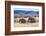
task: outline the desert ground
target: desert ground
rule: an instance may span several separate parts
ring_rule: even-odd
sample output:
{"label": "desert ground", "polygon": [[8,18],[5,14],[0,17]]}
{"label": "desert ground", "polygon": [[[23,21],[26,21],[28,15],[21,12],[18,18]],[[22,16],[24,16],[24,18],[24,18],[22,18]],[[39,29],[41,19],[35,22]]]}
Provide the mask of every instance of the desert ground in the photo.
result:
{"label": "desert ground", "polygon": [[15,25],[13,26],[18,27],[37,27],[38,25],[38,23],[30,23],[26,24],[25,22],[25,24],[15,23]]}

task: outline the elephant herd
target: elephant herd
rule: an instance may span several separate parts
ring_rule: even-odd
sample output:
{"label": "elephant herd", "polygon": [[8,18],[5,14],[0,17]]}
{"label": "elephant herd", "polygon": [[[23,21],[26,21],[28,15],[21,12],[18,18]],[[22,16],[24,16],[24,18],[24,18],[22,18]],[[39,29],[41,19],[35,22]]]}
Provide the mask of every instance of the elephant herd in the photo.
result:
{"label": "elephant herd", "polygon": [[21,18],[20,20],[19,18],[19,23],[35,23],[37,21],[33,18],[28,18],[27,20],[23,18]]}

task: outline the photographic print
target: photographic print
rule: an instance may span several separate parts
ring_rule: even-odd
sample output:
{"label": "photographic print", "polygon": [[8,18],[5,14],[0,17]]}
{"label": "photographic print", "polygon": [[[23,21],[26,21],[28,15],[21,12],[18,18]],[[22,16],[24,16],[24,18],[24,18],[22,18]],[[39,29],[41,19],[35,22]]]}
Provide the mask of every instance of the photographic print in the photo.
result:
{"label": "photographic print", "polygon": [[26,8],[28,7],[24,8],[23,7],[21,8],[15,8],[14,11],[14,26],[17,27],[38,27],[39,23],[39,9],[37,8]]}

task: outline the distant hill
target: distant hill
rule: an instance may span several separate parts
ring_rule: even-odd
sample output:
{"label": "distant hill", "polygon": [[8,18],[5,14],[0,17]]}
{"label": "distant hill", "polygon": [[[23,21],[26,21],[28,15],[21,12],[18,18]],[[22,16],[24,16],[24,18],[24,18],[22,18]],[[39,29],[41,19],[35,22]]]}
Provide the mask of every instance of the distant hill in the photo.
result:
{"label": "distant hill", "polygon": [[39,14],[39,11],[34,11],[22,10],[14,10],[14,14]]}

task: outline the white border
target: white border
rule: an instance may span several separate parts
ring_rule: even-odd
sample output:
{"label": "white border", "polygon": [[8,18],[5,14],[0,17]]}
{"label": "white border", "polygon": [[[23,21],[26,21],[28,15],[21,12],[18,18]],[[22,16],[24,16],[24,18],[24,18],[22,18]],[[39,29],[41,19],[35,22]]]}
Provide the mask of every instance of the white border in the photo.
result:
{"label": "white border", "polygon": [[13,13],[14,10],[12,6],[11,7],[11,31],[14,31],[14,11]]}
{"label": "white border", "polygon": [[[21,31],[32,30],[42,30],[42,7],[40,6],[28,6],[16,5],[11,5],[11,31]],[[14,9],[17,8],[23,8],[21,7],[26,8],[39,8],[39,27],[18,27],[14,28]]]}

